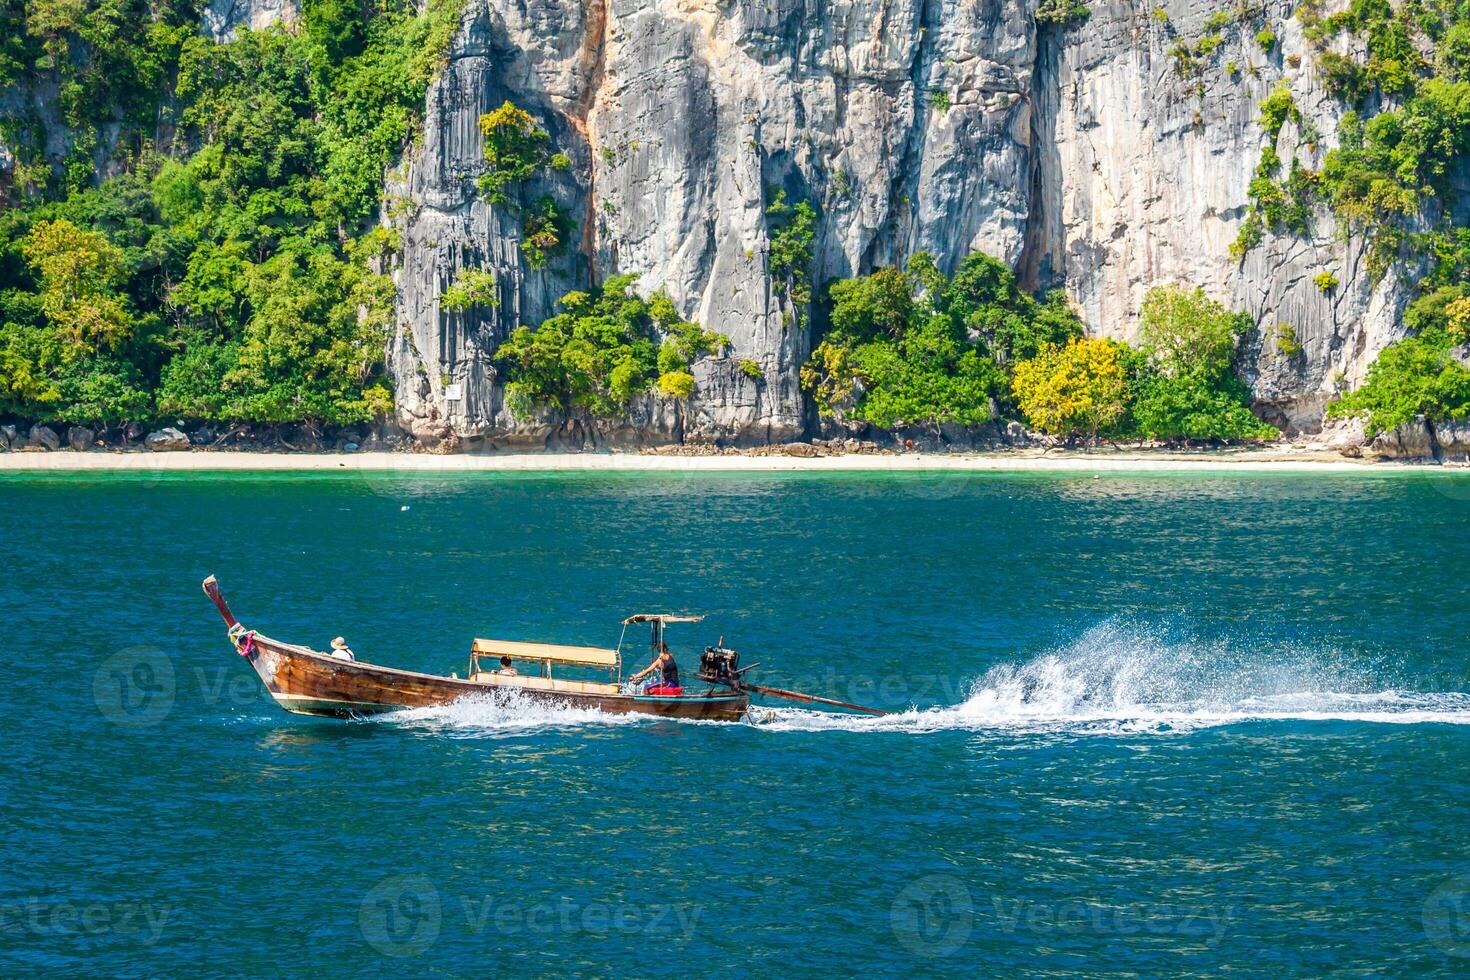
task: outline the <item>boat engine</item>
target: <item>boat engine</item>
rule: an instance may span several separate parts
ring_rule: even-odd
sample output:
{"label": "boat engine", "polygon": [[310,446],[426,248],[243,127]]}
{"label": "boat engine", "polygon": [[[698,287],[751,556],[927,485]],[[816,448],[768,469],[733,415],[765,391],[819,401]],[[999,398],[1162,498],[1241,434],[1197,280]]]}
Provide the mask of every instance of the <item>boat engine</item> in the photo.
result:
{"label": "boat engine", "polygon": [[728,685],[738,689],[740,685],[739,656],[738,651],[720,646],[706,647],[700,658],[699,673],[702,679],[716,683]]}

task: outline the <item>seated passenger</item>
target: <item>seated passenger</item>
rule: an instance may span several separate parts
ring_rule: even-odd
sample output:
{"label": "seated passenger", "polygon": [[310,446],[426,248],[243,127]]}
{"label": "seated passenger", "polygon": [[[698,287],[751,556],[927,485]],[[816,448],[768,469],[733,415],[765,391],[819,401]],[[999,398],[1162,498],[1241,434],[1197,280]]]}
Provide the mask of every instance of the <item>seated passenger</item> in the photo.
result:
{"label": "seated passenger", "polygon": [[518,676],[518,672],[512,665],[511,659],[507,656],[502,656],[500,660],[500,669],[497,674],[508,676]]}
{"label": "seated passenger", "polygon": [[332,649],[331,656],[335,658],[350,661],[355,660],[354,654],[348,647],[344,638],[340,636],[335,638],[331,642]]}

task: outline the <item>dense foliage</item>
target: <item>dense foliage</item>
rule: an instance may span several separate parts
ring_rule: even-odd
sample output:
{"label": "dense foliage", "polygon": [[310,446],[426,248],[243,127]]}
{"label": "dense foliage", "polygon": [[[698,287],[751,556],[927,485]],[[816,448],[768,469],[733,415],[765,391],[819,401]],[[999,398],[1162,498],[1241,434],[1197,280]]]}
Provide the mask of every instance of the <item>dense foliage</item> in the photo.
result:
{"label": "dense foliage", "polygon": [[1059,292],[1039,301],[1020,289],[1008,267],[987,255],[972,253],[951,278],[942,274],[927,253],[917,254],[904,269],[891,268],[829,284],[830,328],[800,375],[822,413],[867,421],[886,428],[902,425],[978,424],[990,419],[999,403],[1009,401],[1008,367],[1037,353],[1043,345],[1080,337],[1081,325]]}
{"label": "dense foliage", "polygon": [[[383,174],[406,144],[458,17],[458,0],[440,0],[420,15],[407,5],[383,9],[365,21],[354,4],[307,2],[301,29],[241,30],[234,41],[221,45],[195,34],[193,8],[36,3],[25,6],[26,39],[0,42],[0,80],[51,75],[79,88],[77,111],[65,116],[84,151],[89,133],[108,123],[123,124],[122,150],[136,140],[123,172],[93,186],[93,163],[67,169],[59,184],[23,161],[17,182],[30,199],[0,215],[0,411],[41,420],[105,423],[163,415],[204,420],[357,422],[377,417],[392,404],[379,362],[390,319],[391,284],[369,265],[395,244],[387,231],[369,229],[379,206]],[[160,113],[173,118],[176,154],[159,155],[142,138]],[[174,79],[162,103],[142,99]],[[35,141],[22,133],[15,145],[23,159]]]}
{"label": "dense foliage", "polygon": [[1145,298],[1141,322],[1141,346],[1135,350],[1108,340],[1074,341],[1064,348],[1051,344],[1015,370],[1012,384],[1019,406],[1033,426],[1049,434],[1093,440],[1100,436],[1125,436],[1167,441],[1229,441],[1268,438],[1276,431],[1253,416],[1248,408],[1249,392],[1235,371],[1239,340],[1251,326],[1248,316],[1230,312],[1200,291],[1166,286],[1153,289]]}
{"label": "dense foliage", "polygon": [[1202,289],[1186,290],[1173,285],[1151,289],[1144,299],[1140,324],[1141,358],[1135,360],[1132,375],[1131,432],[1144,438],[1164,440],[1223,441],[1265,438],[1276,435],[1275,429],[1257,419],[1249,410],[1249,391],[1236,372],[1238,344],[1252,325],[1248,315],[1232,312],[1206,296]]}
{"label": "dense foliage", "polygon": [[1364,417],[1365,433],[1370,437],[1412,421],[1419,415],[1434,421],[1459,420],[1470,416],[1470,370],[1454,356],[1453,348],[1467,339],[1464,333],[1434,326],[1413,337],[1399,341],[1385,348],[1370,367],[1365,382],[1361,387],[1329,405],[1328,415],[1335,418],[1358,416]]}
{"label": "dense foliage", "polygon": [[595,417],[612,416],[627,408],[634,396],[656,390],[665,398],[682,401],[694,392],[694,379],[689,367],[696,359],[728,347],[729,339],[680,318],[669,296],[659,291],[645,301],[632,289],[637,276],[621,275],[608,278],[599,289],[570,292],[561,299],[562,312],[542,322],[538,328],[518,327],[497,351],[508,372],[507,393],[512,410],[524,416],[545,408],[582,412]]}

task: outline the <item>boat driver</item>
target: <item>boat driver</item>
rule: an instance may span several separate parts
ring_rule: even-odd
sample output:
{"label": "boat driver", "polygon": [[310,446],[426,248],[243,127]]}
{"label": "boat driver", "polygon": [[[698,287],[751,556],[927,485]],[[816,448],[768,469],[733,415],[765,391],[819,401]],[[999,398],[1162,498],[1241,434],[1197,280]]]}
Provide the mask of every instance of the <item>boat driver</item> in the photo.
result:
{"label": "boat driver", "polygon": [[632,682],[637,683],[648,675],[657,671],[660,675],[658,684],[665,687],[679,687],[679,677],[677,665],[666,643],[663,643],[658,655],[647,668],[630,678]]}

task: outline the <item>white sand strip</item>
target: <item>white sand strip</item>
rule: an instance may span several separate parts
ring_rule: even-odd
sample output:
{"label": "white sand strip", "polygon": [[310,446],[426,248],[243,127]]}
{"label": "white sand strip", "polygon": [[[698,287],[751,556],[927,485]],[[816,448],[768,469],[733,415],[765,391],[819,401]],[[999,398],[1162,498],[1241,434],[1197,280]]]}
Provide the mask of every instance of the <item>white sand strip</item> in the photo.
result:
{"label": "white sand strip", "polygon": [[1135,451],[980,454],[854,454],[818,457],[724,455],[688,456],[630,453],[436,454],[412,453],[273,453],[221,451],[165,452],[16,452],[0,454],[0,473],[92,471],[366,471],[396,473],[567,471],[739,472],[756,471],[843,472],[852,471],[1086,471],[1425,472],[1442,468],[1352,460],[1335,454],[1294,452],[1287,450],[1216,451],[1193,453]]}

